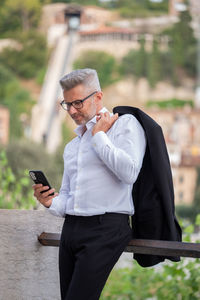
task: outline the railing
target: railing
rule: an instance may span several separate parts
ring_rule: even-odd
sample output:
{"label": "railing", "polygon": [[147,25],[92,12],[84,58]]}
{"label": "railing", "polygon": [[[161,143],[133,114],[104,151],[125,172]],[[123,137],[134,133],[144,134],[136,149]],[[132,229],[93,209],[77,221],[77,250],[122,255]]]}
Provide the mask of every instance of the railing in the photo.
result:
{"label": "railing", "polygon": [[[185,257],[200,258],[200,243],[192,243],[180,242],[164,241],[152,240],[132,239],[127,246],[124,251],[127,252],[131,252],[139,254],[145,254],[163,256],[176,256]],[[58,233],[51,233],[43,232],[43,233],[39,235],[38,239],[41,244],[45,246],[53,246],[58,247],[60,242],[60,234]]]}
{"label": "railing", "polygon": [[[60,240],[60,233],[63,226],[64,218],[53,216],[46,210],[10,210],[0,209],[0,291],[0,299],[49,299],[60,300],[58,260],[58,247]],[[125,251],[137,253],[187,257],[200,258],[200,244],[190,243],[183,243],[163,241],[133,240],[126,247]],[[46,279],[41,281],[41,277]]]}

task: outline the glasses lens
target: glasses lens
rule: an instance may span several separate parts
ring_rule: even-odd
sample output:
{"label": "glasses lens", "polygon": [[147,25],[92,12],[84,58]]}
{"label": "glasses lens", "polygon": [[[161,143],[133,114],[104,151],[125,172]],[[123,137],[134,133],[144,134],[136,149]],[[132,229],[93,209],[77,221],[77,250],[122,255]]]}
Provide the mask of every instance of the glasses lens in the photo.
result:
{"label": "glasses lens", "polygon": [[64,102],[61,103],[63,109],[68,110],[68,105]]}
{"label": "glasses lens", "polygon": [[73,107],[78,109],[81,108],[82,108],[82,101],[76,100],[78,101],[73,101],[72,103]]}

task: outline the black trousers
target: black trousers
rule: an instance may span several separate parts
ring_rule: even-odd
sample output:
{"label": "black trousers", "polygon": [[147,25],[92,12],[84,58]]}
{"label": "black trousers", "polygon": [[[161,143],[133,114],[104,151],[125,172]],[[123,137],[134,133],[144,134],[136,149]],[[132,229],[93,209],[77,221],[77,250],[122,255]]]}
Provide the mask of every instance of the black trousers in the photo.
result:
{"label": "black trousers", "polygon": [[113,267],[119,258],[128,243],[132,237],[132,232],[129,223],[129,219],[128,215],[115,213],[105,213],[107,214],[96,216],[66,216],[62,231],[59,252],[59,267],[60,277],[61,299],[64,300],[98,300],[108,277]]}

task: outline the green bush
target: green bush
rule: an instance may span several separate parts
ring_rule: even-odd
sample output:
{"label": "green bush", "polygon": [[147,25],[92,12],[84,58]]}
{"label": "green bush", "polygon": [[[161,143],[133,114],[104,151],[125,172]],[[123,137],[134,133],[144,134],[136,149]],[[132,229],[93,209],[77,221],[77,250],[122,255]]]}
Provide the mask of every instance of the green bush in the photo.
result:
{"label": "green bush", "polygon": [[[198,259],[183,259],[177,263],[168,261],[155,267],[147,268],[142,268],[135,262],[133,262],[133,266],[129,268],[119,269],[114,269],[111,274],[105,286],[100,299],[103,300],[139,300],[148,299],[161,300],[165,299],[170,300],[178,299],[187,300],[191,299],[196,300],[200,299],[200,263]],[[190,242],[190,237],[194,230],[194,226],[190,224],[184,224],[184,241]],[[196,218],[196,225],[200,230],[200,214]]]}
{"label": "green bush", "polygon": [[173,98],[173,99],[158,101],[148,101],[146,104],[147,107],[151,107],[156,106],[162,109],[170,108],[185,107],[183,106],[188,105],[192,107],[194,106],[194,104],[192,100],[182,100]]}
{"label": "green bush", "polygon": [[0,151],[0,183],[1,181],[0,190],[0,208],[3,209],[25,209],[36,208],[37,204],[34,198],[33,197],[33,193],[31,189],[27,187],[29,187],[30,181],[28,177],[28,173],[29,172],[25,171],[19,176],[14,175],[14,174],[8,162],[5,151]]}
{"label": "green bush", "polygon": [[176,208],[176,212],[178,216],[179,217],[181,218],[191,220],[189,221],[194,222],[195,220],[196,215],[199,213],[200,213],[200,208],[199,208],[194,205],[187,206],[185,205],[177,205]]}
{"label": "green bush", "polygon": [[72,138],[72,134],[67,127],[63,124],[63,143],[59,148],[55,154],[48,154],[44,146],[39,144],[34,143],[29,140],[13,140],[8,144],[6,148],[2,146],[0,148],[0,179],[1,183],[0,188],[0,208],[35,208],[37,204],[33,197],[32,185],[33,183],[29,177],[28,170],[42,170],[47,177],[52,187],[59,191],[63,173],[64,162],[63,164],[63,152],[65,144]]}
{"label": "green bush", "polygon": [[145,43],[144,39],[141,39],[140,44],[140,50],[130,50],[123,58],[121,64],[121,69],[124,75],[133,75],[137,78],[143,77],[147,77],[148,61],[149,59],[148,54],[145,49]]}
{"label": "green bush", "polygon": [[[30,141],[31,140],[13,140],[7,145],[6,152],[9,164],[15,176],[21,176],[25,169],[32,170],[42,170],[46,175],[49,180],[51,186],[56,188],[56,190],[59,190],[63,173],[63,160],[62,156],[63,148],[60,152],[60,156],[47,153],[43,145],[38,144]],[[31,185],[31,180],[30,183]]]}
{"label": "green bush", "polygon": [[48,68],[44,67],[38,71],[37,74],[36,79],[36,83],[42,86],[44,81],[47,69]]}
{"label": "green bush", "polygon": [[74,67],[75,69],[84,68],[89,68],[96,69],[98,73],[102,89],[103,88],[113,83],[117,80],[119,79],[119,67],[114,57],[106,52],[102,51],[95,51],[91,50],[83,53],[74,63]]}
{"label": "green bush", "polygon": [[118,8],[119,12],[122,17],[128,18],[132,18],[147,17],[160,15],[164,13],[167,13],[168,9],[168,1],[166,0],[162,1],[162,3],[153,3],[148,0],[139,0],[141,1],[135,0],[116,0],[118,1],[114,1],[114,7]]}

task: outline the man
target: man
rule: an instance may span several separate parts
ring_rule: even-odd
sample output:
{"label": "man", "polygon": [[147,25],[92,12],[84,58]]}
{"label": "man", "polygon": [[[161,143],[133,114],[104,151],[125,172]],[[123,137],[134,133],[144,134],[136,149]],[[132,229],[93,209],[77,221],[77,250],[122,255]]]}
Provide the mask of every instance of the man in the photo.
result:
{"label": "man", "polygon": [[118,114],[112,115],[102,104],[102,93],[96,71],[91,69],[76,70],[65,76],[60,81],[64,99],[61,104],[78,126],[75,131],[78,136],[67,144],[64,151],[64,171],[60,193],[50,196],[54,189],[41,193],[49,188],[38,184],[33,186],[37,199],[53,214],[65,217],[61,238],[59,253],[59,263],[61,298],[67,300],[95,300],[99,298],[110,272],[128,243],[132,239],[131,229],[129,225],[129,216],[134,214],[134,208],[132,196],[132,187],[137,178],[141,168],[146,147],[146,140],[144,132],[140,124],[134,116],[127,114],[118,118]]}

